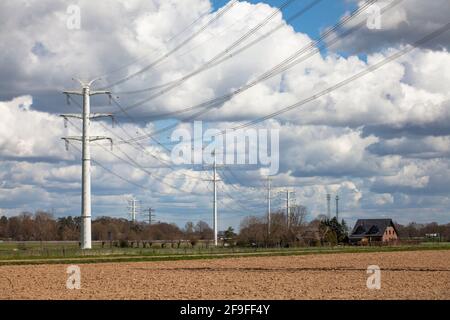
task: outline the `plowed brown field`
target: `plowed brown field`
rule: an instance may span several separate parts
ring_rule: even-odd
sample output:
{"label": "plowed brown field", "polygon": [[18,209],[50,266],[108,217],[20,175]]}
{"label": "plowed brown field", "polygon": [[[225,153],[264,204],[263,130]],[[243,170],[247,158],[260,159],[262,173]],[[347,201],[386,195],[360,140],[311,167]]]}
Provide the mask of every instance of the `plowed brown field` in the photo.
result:
{"label": "plowed brown field", "polygon": [[[443,251],[428,251],[373,253],[355,253],[290,256],[259,257],[157,262],[81,264],[81,290],[67,290],[66,285],[67,276],[66,271],[68,265],[0,266],[0,299],[7,299],[450,299],[450,250]],[[378,265],[381,269],[381,290],[367,290],[366,281],[369,276],[366,272],[368,265]]]}

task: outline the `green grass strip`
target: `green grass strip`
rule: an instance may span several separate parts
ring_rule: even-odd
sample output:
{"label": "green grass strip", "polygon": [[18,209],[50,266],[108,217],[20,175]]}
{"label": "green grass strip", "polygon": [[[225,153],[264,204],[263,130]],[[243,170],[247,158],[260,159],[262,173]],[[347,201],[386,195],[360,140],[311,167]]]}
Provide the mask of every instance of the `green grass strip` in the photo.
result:
{"label": "green grass strip", "polygon": [[346,247],[346,248],[306,249],[270,251],[245,252],[227,253],[218,253],[174,254],[164,254],[133,255],[93,256],[83,256],[60,258],[43,258],[37,257],[13,259],[0,259],[0,266],[11,265],[32,265],[55,264],[77,264],[100,263],[125,262],[175,261],[184,260],[218,259],[229,258],[254,257],[283,256],[293,256],[317,254],[350,253],[365,253],[388,252],[417,251],[442,250],[450,250],[450,246],[446,245],[442,246],[428,246],[403,246],[381,247]]}

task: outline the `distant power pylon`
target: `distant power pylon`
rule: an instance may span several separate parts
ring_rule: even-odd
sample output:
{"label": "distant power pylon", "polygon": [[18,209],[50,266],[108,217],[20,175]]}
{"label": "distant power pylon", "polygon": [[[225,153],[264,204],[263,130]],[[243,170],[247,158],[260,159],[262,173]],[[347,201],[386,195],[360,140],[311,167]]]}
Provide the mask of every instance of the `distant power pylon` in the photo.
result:
{"label": "distant power pylon", "polygon": [[217,197],[217,182],[221,180],[218,178],[217,169],[217,160],[216,151],[214,150],[213,152],[214,160],[212,168],[213,170],[213,177],[210,181],[214,182],[213,183],[213,225],[214,241],[214,245],[217,246],[218,244],[218,221],[217,210],[218,212],[217,205],[218,204]]}
{"label": "distant power pylon", "polygon": [[218,226],[217,207],[217,184],[218,180],[217,175],[217,166],[216,155],[216,151],[214,151],[214,155],[213,174],[213,220],[214,240],[214,245],[217,246],[218,244]]}
{"label": "distant power pylon", "polygon": [[92,114],[90,111],[90,96],[102,94],[111,95],[110,91],[91,91],[90,89],[93,83],[98,79],[88,82],[84,82],[78,79],[73,79],[78,81],[82,87],[82,91],[67,91],[63,92],[69,98],[70,95],[78,95],[83,97],[83,107],[82,114],[65,114],[60,116],[65,119],[66,125],[69,118],[82,119],[82,136],[70,137],[61,138],[65,141],[67,150],[70,141],[80,141],[82,144],[82,206],[81,214],[82,218],[81,229],[81,249],[92,249],[91,236],[91,183],[90,170],[91,172],[90,142],[102,140],[108,140],[112,143],[112,139],[108,137],[98,136],[90,136],[90,120],[105,117],[112,117],[112,114]]}
{"label": "distant power pylon", "polygon": [[140,212],[140,201],[133,197],[133,198],[128,200],[128,212],[131,218],[131,220],[134,224],[137,220],[136,219],[137,214]]}
{"label": "distant power pylon", "polygon": [[292,200],[291,195],[295,195],[295,191],[289,190],[291,189],[287,189],[285,190],[280,192],[281,195],[285,194],[286,207],[285,205],[287,223],[287,227],[290,228],[291,216],[291,210],[290,210],[292,206],[291,203]]}
{"label": "distant power pylon", "polygon": [[336,220],[339,221],[339,197],[337,194],[335,199],[336,203]]}
{"label": "distant power pylon", "polygon": [[267,178],[267,207],[268,213],[267,217],[268,229],[268,234],[270,237],[271,229],[271,178],[269,175]]}
{"label": "distant power pylon", "polygon": [[331,208],[330,204],[331,200],[331,194],[327,194],[326,196],[327,202],[327,217],[329,221],[331,218]]}
{"label": "distant power pylon", "polygon": [[153,220],[155,217],[156,216],[152,213],[156,211],[152,208],[148,208],[147,210],[148,214],[148,221],[149,225],[152,225]]}

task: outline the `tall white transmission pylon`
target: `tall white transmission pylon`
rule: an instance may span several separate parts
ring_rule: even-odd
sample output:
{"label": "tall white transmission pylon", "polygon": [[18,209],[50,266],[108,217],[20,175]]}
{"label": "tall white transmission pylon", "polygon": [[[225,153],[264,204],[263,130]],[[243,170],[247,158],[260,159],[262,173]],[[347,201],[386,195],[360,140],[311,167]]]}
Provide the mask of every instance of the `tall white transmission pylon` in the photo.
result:
{"label": "tall white transmission pylon", "polygon": [[82,114],[65,114],[61,115],[65,120],[66,127],[69,118],[73,118],[82,120],[82,137],[77,136],[63,137],[62,139],[65,141],[67,150],[70,141],[81,141],[82,145],[82,184],[81,215],[82,219],[81,228],[81,249],[92,249],[91,236],[91,167],[90,142],[102,140],[109,140],[112,147],[112,138],[101,136],[90,136],[90,120],[105,117],[112,117],[112,114],[91,114],[90,109],[90,96],[102,94],[111,95],[110,91],[91,91],[91,86],[97,79],[88,82],[84,82],[78,79],[73,79],[80,83],[82,90],[80,91],[66,91],[62,92],[68,97],[69,102],[69,95],[78,95],[83,97],[83,107]]}

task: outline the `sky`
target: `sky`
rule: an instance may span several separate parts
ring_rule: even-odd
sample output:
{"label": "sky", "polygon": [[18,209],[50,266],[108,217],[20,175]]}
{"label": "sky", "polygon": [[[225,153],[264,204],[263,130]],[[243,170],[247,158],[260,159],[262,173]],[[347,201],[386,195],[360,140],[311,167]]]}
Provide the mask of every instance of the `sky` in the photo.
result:
{"label": "sky", "polygon": [[[335,24],[346,12],[353,10],[357,7],[356,3],[352,1],[323,0],[316,5],[314,10],[309,11],[300,19],[292,21],[290,25],[294,28],[296,32],[301,32],[306,33],[311,37],[315,38],[319,36],[324,29]],[[312,3],[312,1],[309,2],[305,1],[294,1],[293,3],[282,10],[284,19],[286,19],[291,16],[307,3]],[[279,7],[287,1],[280,0],[262,1],[253,0],[247,2],[254,4],[265,3],[273,7]],[[224,6],[228,2],[225,0],[214,0],[212,3],[215,10],[216,10]]]}
{"label": "sky", "polygon": [[[68,105],[62,90],[80,90],[73,77],[85,79],[103,78],[94,84],[95,89],[109,88],[115,98],[110,105],[108,97],[94,96],[91,102],[93,113],[115,113],[117,126],[107,119],[92,122],[91,130],[94,135],[113,137],[114,145],[112,152],[107,142],[92,143],[92,216],[127,217],[127,200],[134,196],[141,201],[142,213],[139,220],[145,220],[144,208],[155,208],[156,220],[184,225],[187,221],[212,221],[212,187],[210,166],[175,165],[171,152],[170,138],[174,130],[192,129],[194,120],[202,121],[204,129],[225,130],[260,119],[251,129],[279,130],[279,170],[272,178],[272,209],[277,210],[284,207],[282,191],[289,188],[296,192],[293,203],[308,207],[309,220],[326,213],[326,194],[339,195],[340,216],[352,224],[359,218],[389,217],[400,223],[450,222],[450,94],[447,86],[450,81],[450,30],[426,42],[414,45],[419,40],[449,23],[450,3],[446,0],[427,2],[419,0],[379,1],[347,21],[348,14],[364,5],[364,1],[342,0],[294,0],[278,14],[277,10],[285,1],[237,1],[224,12],[227,1],[191,0],[117,0],[106,3],[83,0],[28,0],[22,1],[4,0],[0,5],[0,215],[12,216],[24,211],[49,210],[57,217],[80,214],[81,164],[79,143],[71,143],[67,152],[62,137],[79,135],[80,121],[71,119],[66,128],[60,114],[79,112],[80,99],[74,96]],[[241,220],[250,215],[265,216],[267,200],[266,178],[260,166],[228,165],[219,168],[218,199],[219,229],[238,228]],[[415,48],[385,65],[332,91],[326,90],[411,46]],[[180,111],[229,94],[232,98],[221,100],[206,112]],[[145,135],[169,127],[151,139]],[[341,29],[327,31],[342,20]],[[285,20],[305,9],[295,20]],[[80,27],[75,23],[79,9]],[[284,108],[300,104],[287,112]]]}

